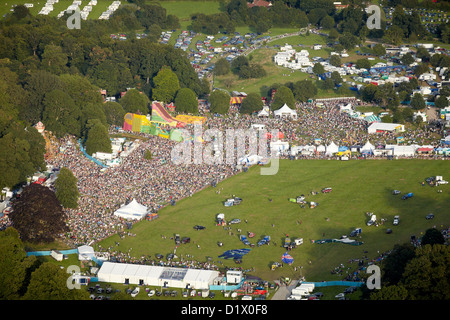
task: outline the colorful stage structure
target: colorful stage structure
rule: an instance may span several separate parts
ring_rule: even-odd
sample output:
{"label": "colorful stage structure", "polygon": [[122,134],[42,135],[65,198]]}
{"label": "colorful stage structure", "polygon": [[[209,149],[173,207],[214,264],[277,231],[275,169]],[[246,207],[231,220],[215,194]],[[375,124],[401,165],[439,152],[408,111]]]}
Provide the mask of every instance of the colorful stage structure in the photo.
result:
{"label": "colorful stage structure", "polygon": [[176,128],[181,128],[188,124],[196,122],[194,121],[199,121],[203,123],[206,121],[206,117],[198,117],[186,115],[179,115],[176,117],[171,116],[161,102],[153,101],[152,106],[152,112],[151,116],[131,113],[127,113],[124,118],[123,130],[135,132],[147,133],[176,141],[183,141],[181,131]]}

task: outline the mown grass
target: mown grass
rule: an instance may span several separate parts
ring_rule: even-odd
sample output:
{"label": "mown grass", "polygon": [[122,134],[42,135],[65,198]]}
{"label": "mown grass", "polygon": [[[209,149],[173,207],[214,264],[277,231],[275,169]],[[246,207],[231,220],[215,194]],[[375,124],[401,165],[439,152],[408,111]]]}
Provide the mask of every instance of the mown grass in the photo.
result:
{"label": "mown grass", "polygon": [[[180,245],[176,250],[177,255],[185,259],[189,254],[194,260],[206,262],[209,256],[212,262],[220,266],[236,266],[234,262],[218,258],[225,250],[245,248],[239,238],[238,228],[245,236],[249,231],[256,233],[250,243],[255,243],[266,235],[270,235],[272,240],[270,246],[254,247],[243,259],[243,269],[256,271],[250,273],[270,281],[284,275],[293,278],[302,275],[309,281],[340,280],[342,276],[331,275],[330,271],[342,263],[347,265],[348,259],[358,259],[364,256],[373,258],[390,249],[396,244],[408,242],[411,235],[421,236],[427,228],[446,226],[450,223],[450,213],[445,205],[449,198],[449,185],[442,186],[444,193],[437,193],[436,188],[422,187],[419,183],[429,176],[450,173],[450,163],[446,161],[412,160],[335,161],[318,160],[280,161],[280,169],[275,176],[261,176],[259,167],[253,167],[246,173],[242,173],[218,184],[217,188],[209,187],[189,198],[161,210],[159,219],[152,221],[140,221],[131,230],[136,236],[120,239],[117,235],[100,242],[103,248],[111,246],[116,250],[127,252],[138,258],[143,255],[167,254],[174,252],[175,244],[170,238],[177,233],[191,238],[191,243]],[[280,262],[285,249],[281,247],[287,233],[292,238],[303,238],[305,243],[289,252],[294,258],[294,264],[271,271],[272,262]],[[325,238],[338,238],[360,226],[363,231],[360,240],[364,242],[360,247],[336,243],[315,244],[310,241]],[[225,213],[226,219],[240,218],[243,223],[231,226],[231,231],[215,225],[215,218],[218,213]],[[304,193],[309,201],[319,202],[319,206],[313,209],[301,208],[287,199]],[[366,212],[374,212],[378,218],[387,218],[385,225],[368,227]],[[242,205],[228,208],[223,206],[223,201],[234,194],[243,198]],[[390,193],[394,189],[414,193],[414,197],[406,201]],[[324,187],[332,187],[333,191],[328,194],[309,195],[312,190],[319,191]],[[393,215],[401,215],[400,226],[392,226]],[[198,232],[192,228],[197,224],[204,225],[206,229]],[[432,212],[436,215],[435,220],[426,220],[425,215]],[[386,234],[387,227],[393,229],[393,234]],[[223,242],[223,247],[217,247],[217,241]]]}

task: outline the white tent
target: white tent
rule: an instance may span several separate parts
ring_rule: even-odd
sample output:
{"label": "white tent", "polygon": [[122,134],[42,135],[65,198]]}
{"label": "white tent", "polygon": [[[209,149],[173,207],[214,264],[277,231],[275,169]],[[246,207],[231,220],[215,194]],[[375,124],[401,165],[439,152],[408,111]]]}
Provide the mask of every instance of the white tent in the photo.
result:
{"label": "white tent", "polygon": [[198,289],[208,289],[219,275],[218,271],[198,269],[182,268],[144,265],[120,263],[104,262],[97,275],[99,282],[126,283],[140,285],[162,286],[165,285],[169,287],[184,288],[188,285],[193,288]]}
{"label": "white tent", "polygon": [[264,159],[262,158],[264,157],[257,155],[248,155],[243,157],[238,160],[238,164],[245,165],[253,165],[257,164]]}
{"label": "white tent", "polygon": [[93,247],[87,245],[83,245],[83,246],[78,247],[78,258],[80,261],[85,260],[91,260],[95,255]]}
{"label": "white tent", "polygon": [[134,198],[129,204],[123,206],[114,212],[114,215],[122,218],[129,219],[133,219],[137,220],[143,218],[147,213],[147,207],[138,203]]}
{"label": "white tent", "polygon": [[368,133],[370,134],[387,131],[390,132],[404,132],[405,130],[404,125],[400,124],[390,123],[380,123],[376,122],[371,124],[368,128]]}
{"label": "white tent", "polygon": [[297,119],[297,112],[288,107],[287,104],[285,104],[279,109],[274,111],[274,114],[276,118],[289,117],[295,119]]}
{"label": "white tent", "polygon": [[361,153],[367,153],[365,152],[373,153],[374,149],[375,151],[375,146],[373,146],[368,140],[365,145],[361,148]]}
{"label": "white tent", "polygon": [[269,110],[263,109],[256,115],[259,117],[269,117],[269,112],[267,111]]}
{"label": "white tent", "polygon": [[338,152],[339,151],[339,147],[333,142],[331,142],[326,148],[326,155],[333,155],[333,154]]}
{"label": "white tent", "polygon": [[326,147],[324,145],[321,145],[317,146],[317,152],[322,153],[322,152],[326,152]]}
{"label": "white tent", "polygon": [[414,156],[415,154],[415,148],[414,146],[404,145],[406,146],[398,145],[394,145],[393,150],[393,155],[396,156]]}
{"label": "white tent", "polygon": [[289,144],[288,142],[278,141],[273,141],[275,142],[270,142],[270,148],[272,152],[283,152],[288,150],[289,148]]}

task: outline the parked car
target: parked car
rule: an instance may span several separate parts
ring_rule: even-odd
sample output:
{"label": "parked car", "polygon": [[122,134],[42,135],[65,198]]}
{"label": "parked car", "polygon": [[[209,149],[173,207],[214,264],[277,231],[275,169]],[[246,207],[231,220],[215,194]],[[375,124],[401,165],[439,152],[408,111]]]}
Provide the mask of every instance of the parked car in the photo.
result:
{"label": "parked car", "polygon": [[175,244],[180,244],[181,240],[180,242],[180,235],[179,234],[175,234]]}
{"label": "parked car", "polygon": [[395,217],[394,215],[393,225],[398,225],[399,223],[399,217],[397,214]]}
{"label": "parked car", "polygon": [[184,237],[183,236],[182,241],[183,244],[190,243],[190,237]]}
{"label": "parked car", "polygon": [[399,190],[393,190],[392,193],[393,195],[397,195],[401,193]]}
{"label": "parked car", "polygon": [[322,193],[328,193],[332,191],[332,188],[331,187],[327,187],[327,188],[322,189]]}
{"label": "parked car", "polygon": [[315,292],[317,293],[313,293],[313,295],[320,298],[321,297],[323,297],[323,293],[321,292]]}
{"label": "parked car", "polygon": [[432,213],[431,213],[427,215],[426,218],[427,220],[432,219],[434,218],[434,214]]}
{"label": "parked car", "polygon": [[239,219],[231,219],[233,220],[229,221],[229,224],[237,224],[241,223],[241,220]]}
{"label": "parked car", "polygon": [[203,230],[206,228],[203,226],[199,225],[195,225],[194,228],[196,230]]}

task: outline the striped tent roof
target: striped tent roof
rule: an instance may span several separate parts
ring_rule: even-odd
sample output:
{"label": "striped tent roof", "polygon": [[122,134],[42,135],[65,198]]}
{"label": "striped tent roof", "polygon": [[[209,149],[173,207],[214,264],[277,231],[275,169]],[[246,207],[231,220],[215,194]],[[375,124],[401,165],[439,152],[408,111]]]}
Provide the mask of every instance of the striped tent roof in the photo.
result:
{"label": "striped tent roof", "polygon": [[235,104],[241,104],[243,100],[246,97],[231,97],[230,101],[230,105]]}
{"label": "striped tent roof", "polygon": [[365,118],[365,119],[368,123],[381,122],[381,120],[378,116],[374,115],[372,115]]}

